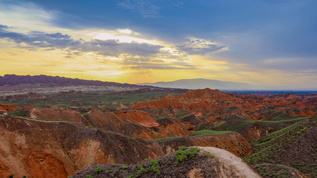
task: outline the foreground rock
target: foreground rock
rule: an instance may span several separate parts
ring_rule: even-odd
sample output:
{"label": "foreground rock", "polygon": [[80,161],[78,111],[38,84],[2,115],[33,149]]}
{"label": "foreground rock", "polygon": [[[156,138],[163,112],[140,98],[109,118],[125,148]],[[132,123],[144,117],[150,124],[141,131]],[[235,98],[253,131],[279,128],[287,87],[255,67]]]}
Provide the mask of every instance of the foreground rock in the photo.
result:
{"label": "foreground rock", "polygon": [[[109,177],[174,177],[204,178],[210,177],[221,178],[225,177],[256,178],[261,177],[240,158],[227,151],[212,147],[197,147],[198,153],[196,156],[194,147],[188,149],[179,151],[159,158],[158,159],[144,162],[134,165],[126,166],[128,165],[116,165],[112,164],[102,165],[96,165],[81,171],[76,174],[73,178],[84,178],[88,175],[92,176],[96,178]],[[186,158],[182,161],[176,159],[181,157],[179,153],[184,154]]]}

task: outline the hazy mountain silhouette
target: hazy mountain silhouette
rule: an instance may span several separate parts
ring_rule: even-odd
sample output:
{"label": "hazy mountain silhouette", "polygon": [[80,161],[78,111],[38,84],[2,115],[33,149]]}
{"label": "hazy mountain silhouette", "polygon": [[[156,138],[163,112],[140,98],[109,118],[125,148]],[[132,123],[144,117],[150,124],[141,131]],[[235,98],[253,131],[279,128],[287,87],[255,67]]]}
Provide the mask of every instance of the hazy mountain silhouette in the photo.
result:
{"label": "hazy mountain silhouette", "polygon": [[277,87],[271,88],[269,86],[265,86],[255,85],[245,83],[237,82],[222,81],[218,80],[200,79],[181,79],[183,80],[178,80],[170,82],[145,83],[139,85],[148,85],[160,87],[169,88],[176,88],[197,89],[202,89],[207,88],[225,90],[241,90],[268,89],[278,89]]}

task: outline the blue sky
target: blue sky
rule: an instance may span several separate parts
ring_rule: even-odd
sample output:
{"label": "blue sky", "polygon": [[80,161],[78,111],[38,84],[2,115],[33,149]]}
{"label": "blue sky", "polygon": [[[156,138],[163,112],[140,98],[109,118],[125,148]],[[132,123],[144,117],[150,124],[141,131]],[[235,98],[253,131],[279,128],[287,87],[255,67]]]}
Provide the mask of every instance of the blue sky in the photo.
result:
{"label": "blue sky", "polygon": [[[133,83],[164,81],[192,78],[203,78],[220,80],[244,82],[252,84],[269,85],[280,85],[295,88],[317,88],[317,47],[315,43],[317,36],[317,1],[313,0],[214,0],[210,1],[204,0],[95,0],[91,1],[77,0],[0,0],[0,47],[1,63],[13,66],[12,70],[3,69],[1,74],[9,73],[24,74],[44,74]],[[29,65],[20,58],[25,55],[37,58],[28,59]],[[17,67],[27,65],[29,70]],[[47,66],[39,70],[38,65]],[[78,60],[84,65],[79,66]]]}

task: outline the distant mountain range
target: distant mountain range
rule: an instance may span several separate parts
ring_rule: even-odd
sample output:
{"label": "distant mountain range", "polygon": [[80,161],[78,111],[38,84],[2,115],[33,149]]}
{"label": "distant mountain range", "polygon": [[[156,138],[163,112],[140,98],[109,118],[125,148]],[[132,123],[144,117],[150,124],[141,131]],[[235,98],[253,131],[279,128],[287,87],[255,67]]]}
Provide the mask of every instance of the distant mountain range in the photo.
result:
{"label": "distant mountain range", "polygon": [[212,89],[229,90],[252,90],[273,89],[284,89],[281,87],[274,87],[255,85],[245,83],[237,82],[222,81],[218,80],[200,79],[181,79],[183,80],[178,80],[170,82],[166,82],[148,83],[138,84],[141,85],[149,85],[158,87],[169,88],[176,88],[197,89],[201,89],[208,88]]}
{"label": "distant mountain range", "polygon": [[0,86],[7,86],[5,85],[13,86],[23,84],[35,84],[43,86],[53,87],[57,86],[61,87],[66,86],[80,86],[84,85],[88,86],[92,86],[130,88],[155,88],[159,87],[163,88],[167,88],[194,89],[201,89],[208,88],[212,89],[229,90],[308,90],[317,91],[317,89],[297,89],[279,86],[271,86],[255,85],[239,82],[222,81],[218,80],[200,79],[185,79],[168,82],[147,83],[137,84],[133,84],[110,82],[106,82],[94,80],[75,79],[56,76],[36,75],[37,76],[8,74],[0,77]]}
{"label": "distant mountain range", "polygon": [[124,87],[122,88],[129,87],[146,88],[150,88],[152,87],[146,86],[135,85],[129,84],[125,84],[113,82],[105,82],[93,80],[91,80],[75,79],[62,77],[54,76],[38,75],[34,76],[26,75],[15,75],[12,74],[8,75],[0,76],[0,86],[9,85],[30,84],[41,84],[51,86],[76,86],[80,85],[101,86],[107,86]]}

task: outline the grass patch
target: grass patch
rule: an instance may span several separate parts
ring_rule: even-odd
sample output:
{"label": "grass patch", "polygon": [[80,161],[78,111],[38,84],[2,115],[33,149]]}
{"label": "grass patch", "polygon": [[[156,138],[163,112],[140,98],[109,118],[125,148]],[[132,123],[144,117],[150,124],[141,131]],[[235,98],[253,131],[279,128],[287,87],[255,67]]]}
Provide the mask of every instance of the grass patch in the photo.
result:
{"label": "grass patch", "polygon": [[160,141],[172,139],[180,136],[171,136],[173,137],[169,137],[157,139],[147,139],[149,140],[156,141]]}
{"label": "grass patch", "polygon": [[293,118],[294,119],[268,120],[260,120],[258,121],[252,120],[245,118],[236,116],[232,116],[223,120],[223,122],[215,126],[212,126],[208,124],[201,124],[199,128],[199,130],[207,130],[228,131],[232,131],[237,132],[243,135],[247,135],[248,128],[253,125],[258,125],[262,128],[264,129],[266,128],[270,128],[274,130],[279,130],[291,125],[297,122],[307,119],[308,118],[303,117]]}
{"label": "grass patch", "polygon": [[224,122],[226,121],[222,122],[212,127],[213,128],[217,128],[221,126],[227,122]]}
{"label": "grass patch", "polygon": [[192,133],[190,133],[190,136],[194,136],[207,135],[222,135],[231,133],[235,133],[232,131],[222,131],[206,130],[198,130],[200,131],[196,131]]}

